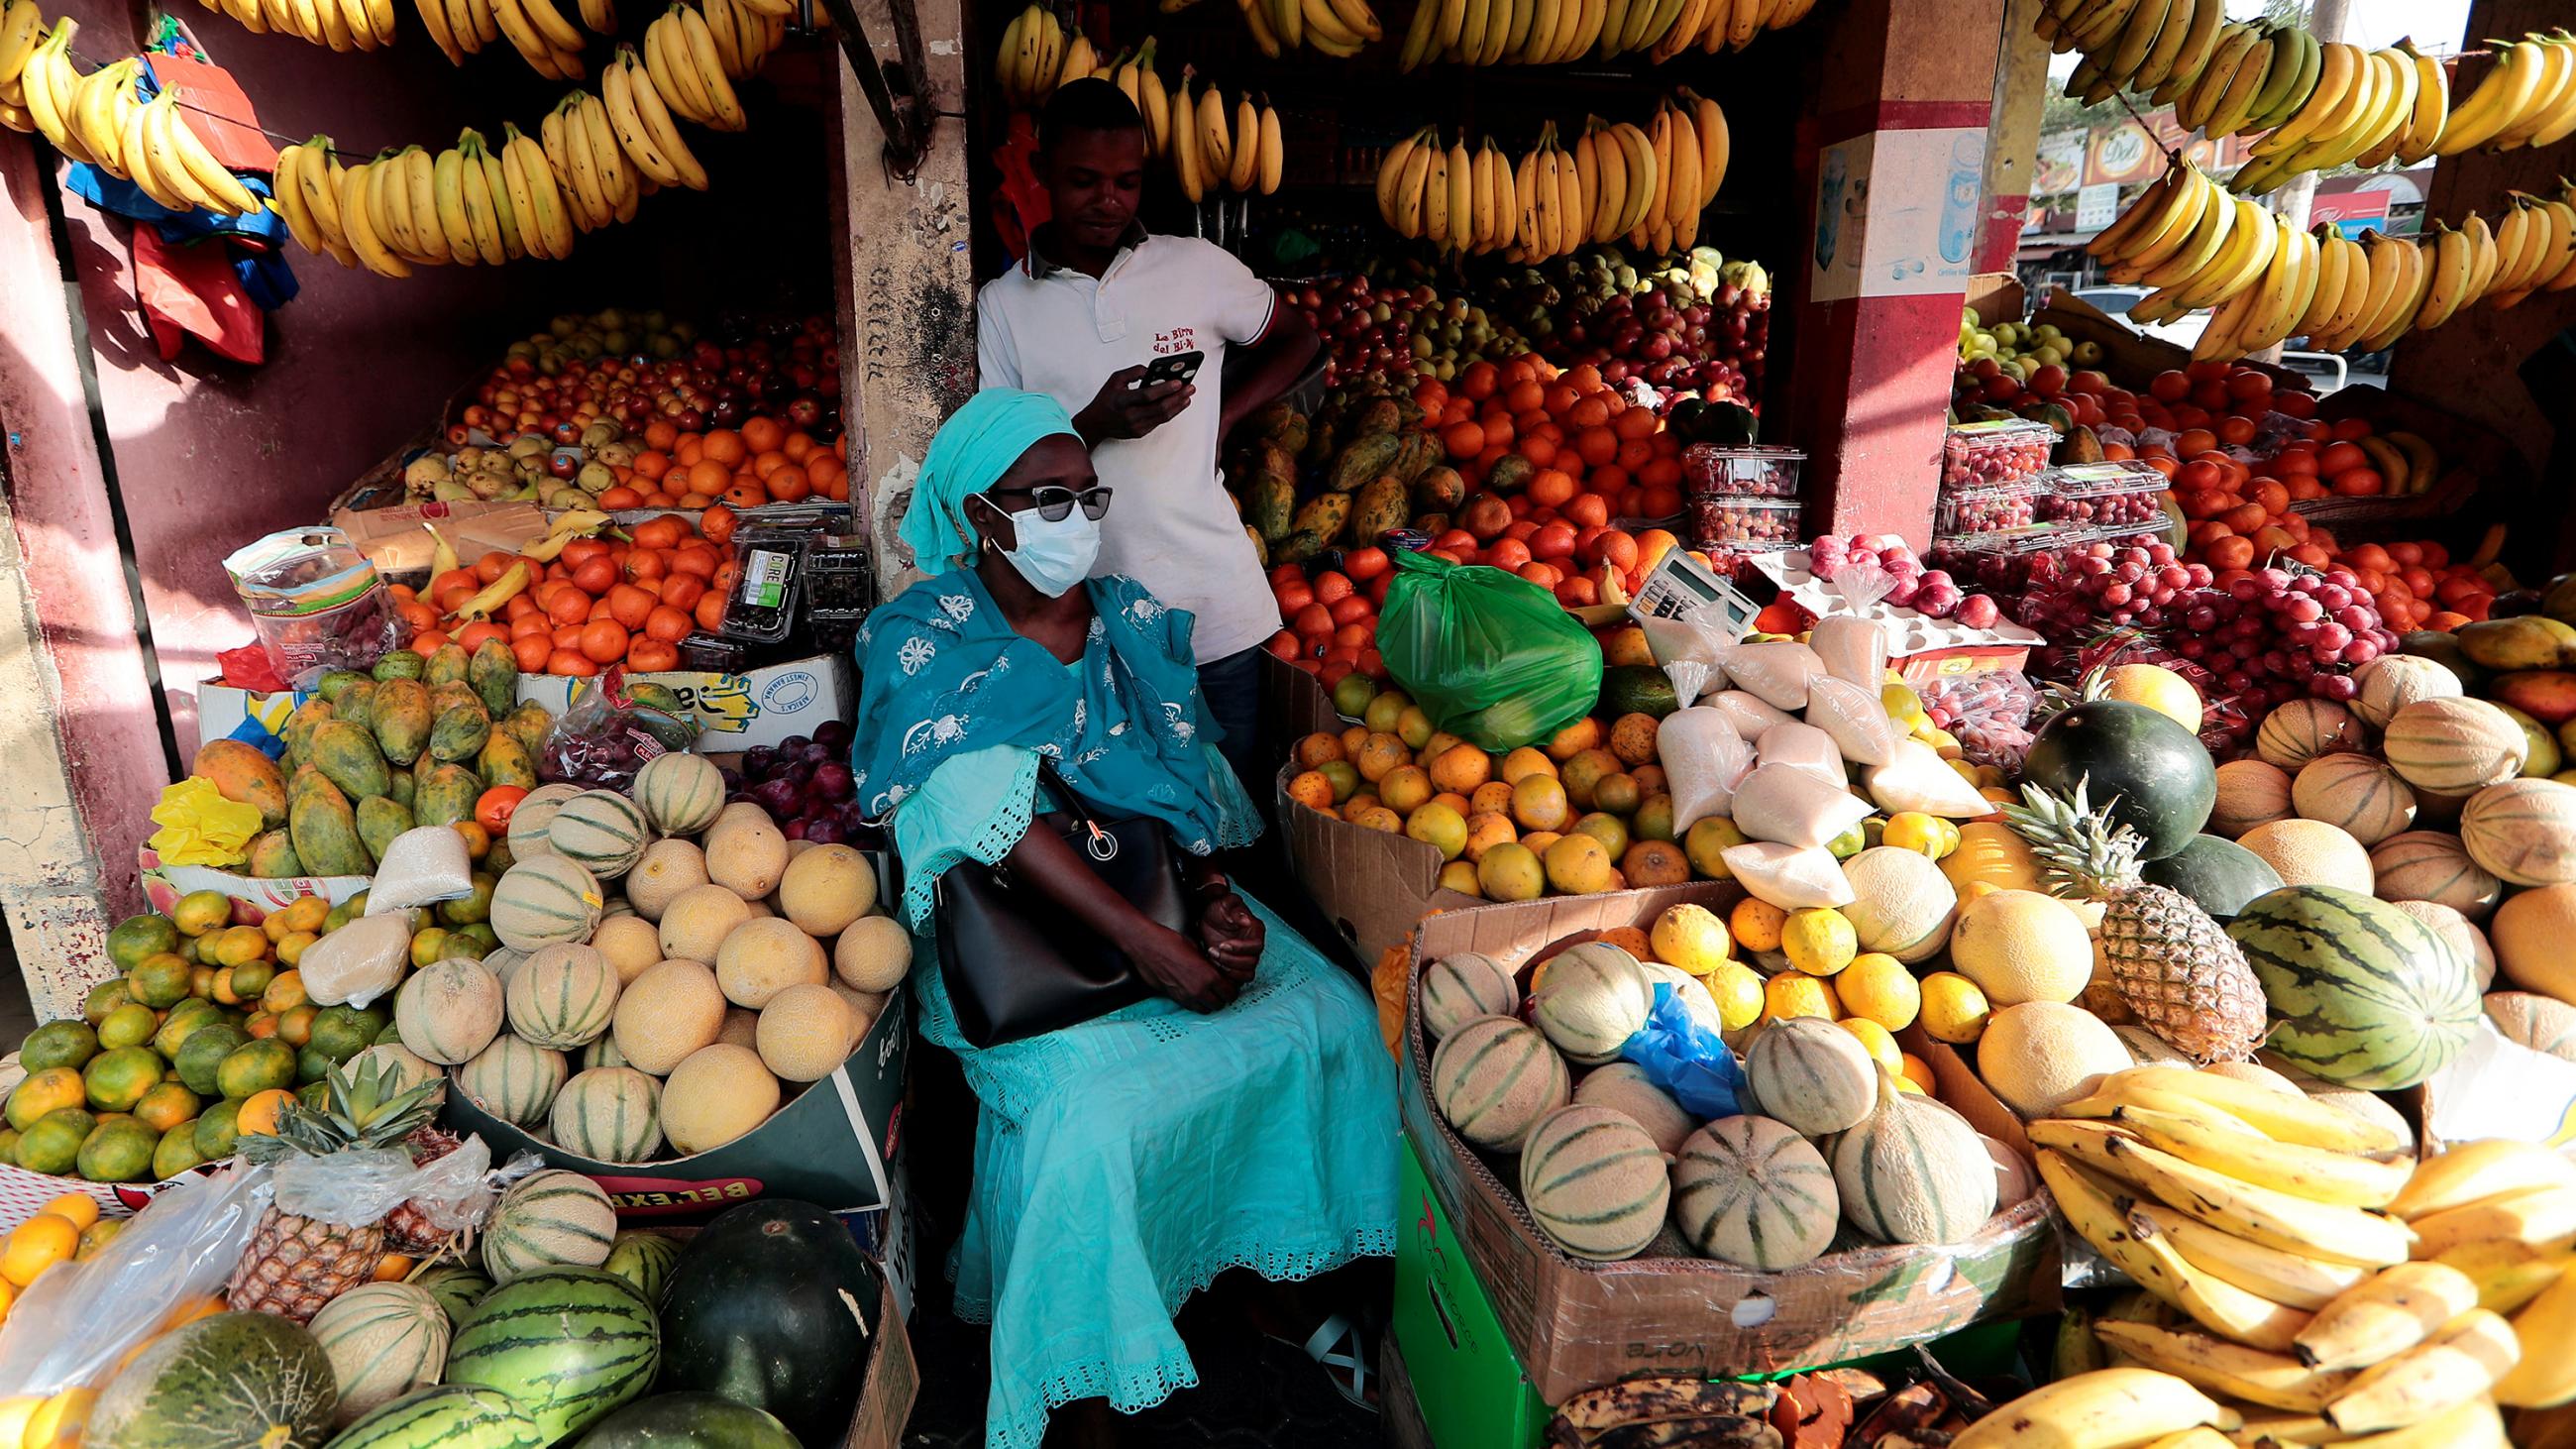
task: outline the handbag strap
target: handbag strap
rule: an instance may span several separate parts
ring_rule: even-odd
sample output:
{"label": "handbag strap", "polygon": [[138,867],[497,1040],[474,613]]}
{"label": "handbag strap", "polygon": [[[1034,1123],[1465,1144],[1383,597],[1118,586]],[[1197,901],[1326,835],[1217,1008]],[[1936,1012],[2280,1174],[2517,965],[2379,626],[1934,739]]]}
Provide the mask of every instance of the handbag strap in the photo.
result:
{"label": "handbag strap", "polygon": [[1094,861],[1104,863],[1116,857],[1120,847],[1116,837],[1101,826],[1077,793],[1060,776],[1051,757],[1040,752],[1038,756],[1038,770],[1041,786],[1049,789],[1066,807],[1063,813],[1070,819],[1073,827],[1065,833]]}

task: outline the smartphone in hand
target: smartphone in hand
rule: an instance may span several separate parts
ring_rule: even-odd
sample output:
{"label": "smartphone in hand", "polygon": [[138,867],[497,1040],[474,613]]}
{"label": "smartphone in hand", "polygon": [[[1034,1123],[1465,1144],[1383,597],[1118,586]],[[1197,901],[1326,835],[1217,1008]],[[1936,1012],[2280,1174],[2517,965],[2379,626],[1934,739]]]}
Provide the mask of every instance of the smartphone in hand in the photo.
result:
{"label": "smartphone in hand", "polygon": [[1156,357],[1149,364],[1144,375],[1130,386],[1137,388],[1164,383],[1190,383],[1204,363],[1204,353],[1196,350]]}

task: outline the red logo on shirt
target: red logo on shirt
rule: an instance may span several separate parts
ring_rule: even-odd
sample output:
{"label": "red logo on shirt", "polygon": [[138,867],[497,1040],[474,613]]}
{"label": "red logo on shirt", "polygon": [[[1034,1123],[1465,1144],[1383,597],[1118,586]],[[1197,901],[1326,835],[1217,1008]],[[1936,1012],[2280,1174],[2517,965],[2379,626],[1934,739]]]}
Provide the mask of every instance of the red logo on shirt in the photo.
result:
{"label": "red logo on shirt", "polygon": [[1190,327],[1180,327],[1156,333],[1152,350],[1158,355],[1173,355],[1196,350],[1195,329]]}

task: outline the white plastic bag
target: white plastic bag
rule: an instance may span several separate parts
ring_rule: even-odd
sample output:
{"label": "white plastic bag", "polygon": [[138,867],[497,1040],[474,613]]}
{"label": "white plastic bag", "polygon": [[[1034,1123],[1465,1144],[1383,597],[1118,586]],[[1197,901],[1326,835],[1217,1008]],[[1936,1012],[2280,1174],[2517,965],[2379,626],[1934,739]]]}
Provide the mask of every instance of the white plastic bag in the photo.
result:
{"label": "white plastic bag", "polygon": [[1664,719],[1656,736],[1659,755],[1674,802],[1673,827],[1676,838],[1702,819],[1729,814],[1735,785],[1753,765],[1753,751],[1723,712],[1703,706],[1680,710]]}
{"label": "white plastic bag", "polygon": [[306,949],[298,965],[308,999],[320,1005],[350,1004],[361,1008],[395,988],[410,957],[412,930],[407,914],[370,914],[322,937]]}
{"label": "white plastic bag", "polygon": [[1866,765],[1883,765],[1891,758],[1896,736],[1877,690],[1867,689],[1836,676],[1812,680],[1805,720],[1831,737],[1844,759]]}
{"label": "white plastic bag", "polygon": [[1753,740],[1775,725],[1794,722],[1797,717],[1775,707],[1749,692],[1729,689],[1705,696],[1705,704],[1724,712],[1744,739]]}
{"label": "white plastic bag", "polygon": [[466,1137],[457,1149],[424,1165],[415,1166],[408,1151],[398,1148],[351,1149],[323,1158],[298,1155],[285,1158],[273,1167],[275,1200],[280,1210],[329,1223],[352,1225],[376,1222],[407,1202],[417,1203],[432,1226],[454,1232],[477,1226],[498,1198],[500,1185],[543,1166],[533,1154],[523,1153],[499,1173],[491,1171],[490,1150],[478,1135]]}
{"label": "white plastic bag", "polygon": [[1761,765],[1780,764],[1807,770],[1839,789],[1848,783],[1843,757],[1836,742],[1828,732],[1808,724],[1793,721],[1772,726],[1755,741],[1756,756]]}
{"label": "white plastic bag", "polygon": [[1768,764],[1756,767],[1737,785],[1732,810],[1732,821],[1748,838],[1804,848],[1822,847],[1872,814],[1869,802],[1855,797],[1838,784],[1827,782],[1809,770],[1794,765]]}
{"label": "white plastic bag", "polygon": [[1727,660],[1727,673],[1736,686],[1754,694],[1777,709],[1794,712],[1806,707],[1809,681],[1825,672],[1822,662],[1808,645],[1792,641],[1771,641],[1740,646]]}
{"label": "white plastic bag", "polygon": [[1890,812],[1913,811],[1954,819],[1978,818],[1993,813],[1998,807],[1964,779],[1931,747],[1909,738],[1896,741],[1887,763],[1867,770],[1862,782],[1877,805]]}
{"label": "white plastic bag", "polygon": [[1839,907],[1854,902],[1857,896],[1832,853],[1820,848],[1800,848],[1772,842],[1756,842],[1727,848],[1721,855],[1731,874],[1755,897],[1785,910],[1819,907]]}
{"label": "white plastic bag", "polygon": [[1723,630],[1708,624],[1658,617],[1647,617],[1639,622],[1653,659],[1665,672],[1682,706],[1690,706],[1713,685],[1722,685],[1726,660],[1739,644]]}
{"label": "white plastic bag", "polygon": [[463,834],[447,826],[424,826],[405,831],[388,844],[368,891],[367,917],[460,898],[473,894],[472,868]]}
{"label": "white plastic bag", "polygon": [[1876,694],[1884,682],[1889,650],[1886,634],[1877,620],[1838,613],[1818,620],[1810,631],[1807,641],[1831,676]]}

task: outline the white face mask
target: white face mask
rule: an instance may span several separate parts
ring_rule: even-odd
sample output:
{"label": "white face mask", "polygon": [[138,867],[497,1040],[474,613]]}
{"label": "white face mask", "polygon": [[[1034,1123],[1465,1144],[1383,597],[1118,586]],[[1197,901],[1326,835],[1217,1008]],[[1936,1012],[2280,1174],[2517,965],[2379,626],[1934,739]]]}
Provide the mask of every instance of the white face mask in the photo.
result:
{"label": "white face mask", "polygon": [[1014,526],[1019,546],[1001,553],[1031,586],[1047,597],[1059,597],[1088,578],[1100,548],[1100,523],[1076,506],[1061,520],[1047,521],[1036,508],[1008,515]]}

